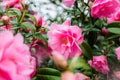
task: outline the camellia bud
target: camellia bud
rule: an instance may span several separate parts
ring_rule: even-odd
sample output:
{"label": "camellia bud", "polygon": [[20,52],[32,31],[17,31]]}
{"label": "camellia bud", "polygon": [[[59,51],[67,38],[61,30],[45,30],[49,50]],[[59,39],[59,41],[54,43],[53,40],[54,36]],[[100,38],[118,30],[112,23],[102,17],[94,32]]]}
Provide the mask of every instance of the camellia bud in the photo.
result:
{"label": "camellia bud", "polygon": [[107,29],[104,27],[102,29],[102,33],[103,35],[107,35],[108,33]]}
{"label": "camellia bud", "polygon": [[8,23],[9,25],[10,19],[8,16],[2,16],[1,21],[2,19],[3,24],[7,25]]}
{"label": "camellia bud", "polygon": [[66,71],[62,73],[61,80],[76,80],[76,76],[74,75],[75,74],[69,71]]}
{"label": "camellia bud", "polygon": [[93,2],[91,1],[90,0],[88,4],[91,8],[92,6]]}
{"label": "camellia bud", "polygon": [[54,63],[59,70],[65,70],[67,67],[67,62],[63,56],[59,53],[57,52],[53,52],[52,55],[53,55],[53,59]]}

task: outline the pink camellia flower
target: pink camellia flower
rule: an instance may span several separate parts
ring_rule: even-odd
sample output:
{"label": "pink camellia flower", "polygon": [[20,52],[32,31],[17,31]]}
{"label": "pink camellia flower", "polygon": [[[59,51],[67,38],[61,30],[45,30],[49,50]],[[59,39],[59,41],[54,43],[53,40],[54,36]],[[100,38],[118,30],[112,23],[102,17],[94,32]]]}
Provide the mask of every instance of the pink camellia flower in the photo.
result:
{"label": "pink camellia flower", "polygon": [[92,5],[91,16],[95,18],[98,18],[109,17],[114,13],[120,8],[120,4],[119,0],[95,0]]}
{"label": "pink camellia flower", "polygon": [[82,52],[79,46],[79,43],[80,45],[83,41],[82,30],[77,26],[71,26],[69,21],[67,21],[62,24],[61,25],[57,24],[52,24],[50,28],[50,31],[48,31],[48,43],[52,50],[57,52],[61,54],[65,57],[65,59],[71,58],[75,56],[77,54],[81,55]]}
{"label": "pink camellia flower", "polygon": [[109,23],[116,22],[120,22],[120,10],[117,11],[117,12],[113,14],[110,18],[107,18],[107,22]]}
{"label": "pink camellia flower", "polygon": [[70,7],[75,3],[75,0],[62,0],[62,2],[65,6]]}
{"label": "pink camellia flower", "polygon": [[18,4],[16,4],[12,7],[15,8],[16,8],[20,10],[21,12],[22,10],[22,5]]}
{"label": "pink camellia flower", "polygon": [[2,0],[1,5],[6,8],[9,6],[10,7],[12,7],[16,4],[20,3],[22,0]]}
{"label": "pink camellia flower", "polygon": [[1,72],[0,76],[0,80],[31,80],[31,78],[35,73],[36,65],[35,60],[36,59],[32,57],[29,51],[29,50],[28,46],[23,43],[23,37],[19,34],[15,35],[17,36],[13,36],[13,34],[9,31],[4,31],[0,33],[0,74]]}
{"label": "pink camellia flower", "polygon": [[120,47],[119,47],[115,49],[115,52],[117,56],[117,59],[120,60]]}
{"label": "pink camellia flower", "polygon": [[109,70],[109,69],[106,58],[106,57],[102,55],[100,56],[94,56],[92,61],[91,59],[88,63],[91,65],[89,66],[91,66],[97,71],[103,73],[104,74],[108,74]]}

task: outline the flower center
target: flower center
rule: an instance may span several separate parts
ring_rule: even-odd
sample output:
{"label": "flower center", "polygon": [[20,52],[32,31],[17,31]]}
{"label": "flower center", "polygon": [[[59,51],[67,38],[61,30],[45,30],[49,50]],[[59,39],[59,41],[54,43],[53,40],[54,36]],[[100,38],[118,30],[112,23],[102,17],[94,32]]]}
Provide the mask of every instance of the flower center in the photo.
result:
{"label": "flower center", "polygon": [[68,41],[65,37],[61,39],[61,43],[66,45],[68,42]]}

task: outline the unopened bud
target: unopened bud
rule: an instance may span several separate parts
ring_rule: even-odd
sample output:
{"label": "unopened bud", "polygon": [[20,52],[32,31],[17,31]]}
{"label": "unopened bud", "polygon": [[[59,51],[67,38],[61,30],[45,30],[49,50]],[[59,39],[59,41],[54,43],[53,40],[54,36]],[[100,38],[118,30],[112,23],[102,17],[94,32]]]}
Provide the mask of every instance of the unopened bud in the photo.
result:
{"label": "unopened bud", "polygon": [[9,24],[10,20],[11,19],[7,16],[2,16],[1,21],[2,19],[3,24],[7,24],[5,25]]}
{"label": "unopened bud", "polygon": [[65,70],[67,67],[67,62],[63,56],[61,54],[57,52],[53,52],[53,59],[54,63],[59,70]]}
{"label": "unopened bud", "polygon": [[76,76],[74,75],[75,74],[69,71],[66,71],[62,73],[61,80],[76,80]]}
{"label": "unopened bud", "polygon": [[108,33],[107,29],[104,27],[102,29],[102,33],[103,35],[107,35]]}

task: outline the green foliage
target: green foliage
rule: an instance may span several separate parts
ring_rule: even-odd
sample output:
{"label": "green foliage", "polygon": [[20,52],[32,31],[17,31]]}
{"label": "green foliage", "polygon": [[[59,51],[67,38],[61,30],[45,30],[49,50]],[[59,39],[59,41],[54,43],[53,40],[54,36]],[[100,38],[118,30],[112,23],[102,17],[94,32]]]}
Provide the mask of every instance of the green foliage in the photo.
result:
{"label": "green foliage", "polygon": [[84,41],[80,46],[82,50],[84,56],[88,59],[92,59],[93,54],[92,56],[92,50],[90,46],[87,42]]}

